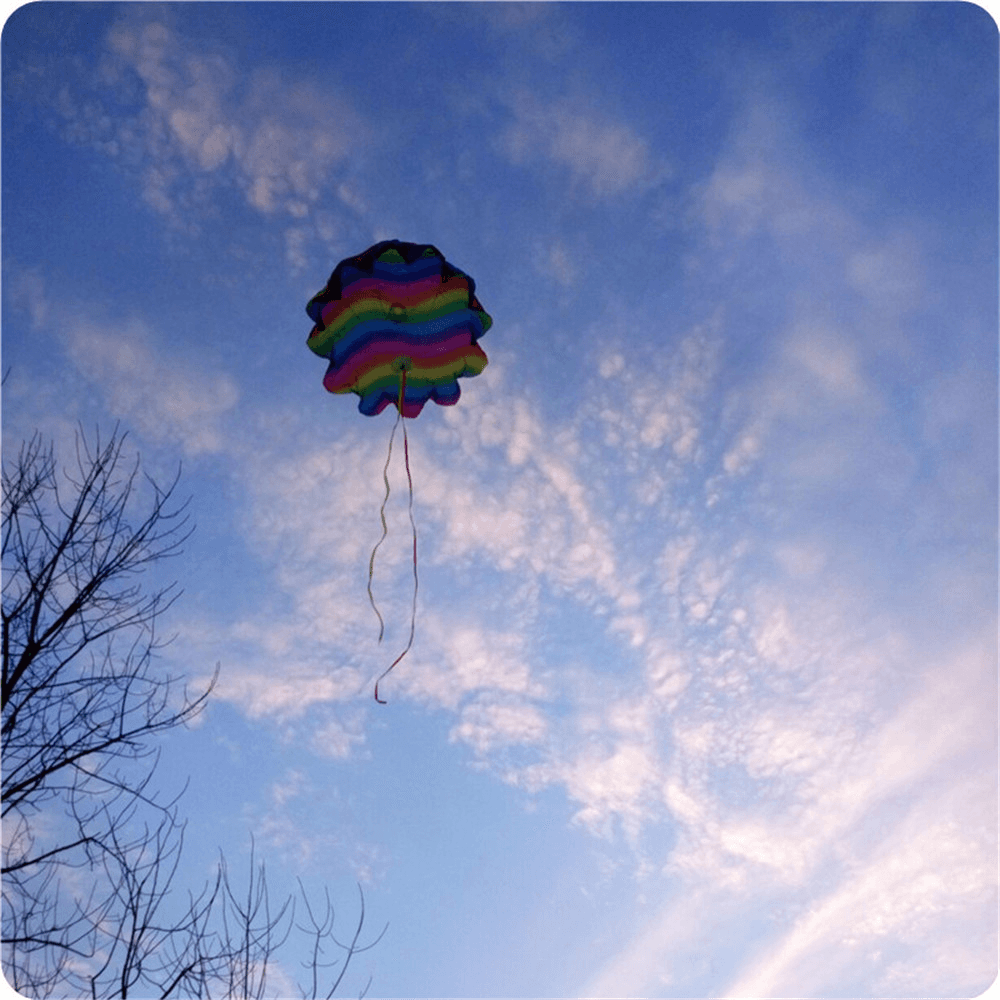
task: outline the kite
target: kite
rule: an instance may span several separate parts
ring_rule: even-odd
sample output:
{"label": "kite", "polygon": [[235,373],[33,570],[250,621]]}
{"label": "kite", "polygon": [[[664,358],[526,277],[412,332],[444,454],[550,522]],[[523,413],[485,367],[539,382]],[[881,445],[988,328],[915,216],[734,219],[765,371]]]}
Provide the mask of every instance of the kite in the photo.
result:
{"label": "kite", "polygon": [[417,537],[413,511],[413,482],[409,464],[408,441],[404,418],[416,418],[430,399],[440,405],[455,405],[461,396],[457,378],[477,376],[484,370],[488,359],[477,343],[493,323],[476,297],[474,279],[449,263],[435,246],[388,239],[338,263],[324,289],[307,302],[306,311],[314,323],[306,344],[316,354],[330,361],[322,384],[330,393],[357,393],[360,413],[375,417],[392,403],[397,409],[383,474],[386,490],[380,513],[383,534],[370,555],[368,595],[380,625],[379,642],[385,630],[372,590],[375,556],[388,532],[385,515],[389,494],[388,472],[396,429],[403,422],[404,459],[409,489],[409,513],[412,531],[414,585],[410,635],[406,648],[375,682],[375,699],[380,703],[377,684],[402,660],[413,644],[417,601]]}

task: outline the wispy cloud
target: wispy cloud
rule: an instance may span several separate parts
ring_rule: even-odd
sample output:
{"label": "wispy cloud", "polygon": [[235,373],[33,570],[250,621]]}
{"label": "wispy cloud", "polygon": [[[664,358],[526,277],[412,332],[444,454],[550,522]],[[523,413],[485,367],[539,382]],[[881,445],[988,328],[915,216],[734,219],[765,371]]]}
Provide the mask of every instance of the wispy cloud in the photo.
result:
{"label": "wispy cloud", "polygon": [[[859,975],[866,981],[881,975],[885,996],[908,991],[927,971],[917,956],[945,934],[963,954],[962,933],[946,926],[952,912],[976,913],[968,928],[977,942],[972,966],[949,958],[932,973],[942,993],[985,985],[991,973],[982,963],[995,927],[995,860],[987,830],[995,807],[993,781],[972,763],[985,749],[996,720],[981,698],[990,677],[989,641],[963,649],[949,662],[933,665],[926,684],[883,723],[871,723],[871,703],[848,684],[839,697],[793,699],[776,715],[780,702],[761,705],[719,724],[701,721],[694,712],[676,728],[677,749],[662,791],[681,832],[669,866],[684,878],[682,899],[670,902],[581,993],[600,996],[645,993],[671,980],[674,966],[688,966],[692,939],[708,957],[714,949],[699,914],[730,914],[755,924],[761,908],[782,906],[797,915],[799,890],[819,900],[786,925],[781,921],[770,925],[771,947],[749,951],[746,967],[721,992],[728,996],[780,996],[800,993],[804,980],[820,996]],[[740,806],[732,799],[732,785],[718,784],[718,776],[737,768],[750,783]],[[864,672],[900,668],[901,661],[887,658],[871,663]],[[899,960],[883,964],[880,949],[896,947]],[[910,959],[916,959],[920,970],[907,972]],[[804,703],[816,705],[803,716]]]}
{"label": "wispy cloud", "polygon": [[[363,679],[356,670],[343,667],[322,673],[316,670],[297,672],[282,658],[279,669],[263,673],[240,668],[238,664],[230,664],[221,676],[215,693],[218,698],[234,703],[250,718],[271,717],[281,722],[299,717],[313,705],[350,699],[356,697],[363,685]],[[345,734],[336,734],[331,741],[318,737],[316,745],[325,755],[334,744],[337,750],[330,755],[344,757],[355,739],[348,739]]]}
{"label": "wispy cloud", "polygon": [[[505,634],[472,622],[460,622],[431,611],[421,616],[421,633],[424,649],[394,680],[394,686],[416,698],[455,710],[471,694],[483,692],[519,696],[539,696],[543,690],[538,681],[532,679],[531,670],[524,657],[524,639],[516,634]],[[512,718],[504,714],[498,702],[494,701],[489,709],[482,701],[478,711],[480,740],[485,739],[485,725],[489,720],[500,726],[496,740],[504,743],[503,724],[512,722]],[[527,726],[521,730],[530,743],[538,727]],[[507,743],[513,730],[507,729]]]}
{"label": "wispy cloud", "polygon": [[188,456],[220,452],[225,445],[224,420],[238,403],[239,391],[234,378],[222,372],[206,372],[189,357],[177,352],[162,335],[141,318],[96,319],[81,305],[64,301],[54,302],[40,273],[15,273],[13,301],[28,311],[35,334],[49,336],[73,368],[67,380],[84,383],[102,396],[106,410],[116,419],[125,421],[149,442],[177,444]]}
{"label": "wispy cloud", "polygon": [[[336,784],[325,782],[320,788],[300,768],[288,768],[279,779],[266,788],[261,805],[245,812],[259,845],[283,858],[292,860],[300,870],[309,870],[316,879],[346,868],[356,880],[363,882],[378,880],[384,873],[387,859],[381,849],[367,841],[362,832],[349,818],[351,810],[345,808],[344,797]],[[328,821],[320,831],[306,817],[314,821],[318,814]]]}
{"label": "wispy cloud", "polygon": [[[731,167],[721,203],[739,216],[705,215],[706,242],[763,232],[776,242],[810,240],[818,257],[800,271],[791,298],[824,259],[825,308],[800,298],[763,352],[754,394],[731,379],[723,349],[730,311],[724,302],[652,364],[635,364],[624,337],[607,336],[595,355],[588,402],[575,417],[553,426],[507,381],[503,361],[483,375],[458,409],[415,429],[411,449],[428,572],[451,575],[472,564],[495,583],[496,613],[475,618],[467,606],[422,605],[418,646],[392,677],[394,696],[428,702],[455,714],[450,736],[507,783],[530,791],[559,786],[574,805],[575,821],[603,838],[620,829],[652,868],[663,867],[722,911],[769,893],[794,915],[796,894],[826,878],[832,885],[818,911],[774,927],[770,953],[734,980],[733,995],[782,990],[807,963],[820,963],[832,983],[848,970],[828,950],[851,936],[868,955],[887,934],[929,941],[960,893],[982,899],[989,878],[973,815],[965,791],[941,800],[929,833],[914,825],[930,814],[928,791],[943,781],[966,787],[954,769],[976,749],[967,736],[990,723],[967,708],[982,703],[969,686],[988,656],[977,649],[941,665],[917,653],[892,609],[877,623],[864,614],[865,584],[845,577],[841,549],[864,543],[864,532],[840,538],[791,518],[775,533],[769,517],[784,502],[800,510],[804,488],[817,497],[837,483],[863,483],[870,466],[856,454],[865,436],[885,440],[886,386],[872,376],[872,346],[836,312],[849,295],[880,296],[885,316],[900,324],[908,307],[897,290],[919,272],[920,246],[889,266],[859,223],[827,196],[811,201],[803,186],[792,219]],[[269,476],[248,475],[253,532],[279,559],[274,565],[315,648],[333,650],[374,628],[362,586],[367,543],[342,525],[368,519],[379,503],[381,457],[352,432],[323,447],[267,457]],[[576,666],[554,673],[533,658],[541,589],[568,594],[621,658],[614,683]],[[683,917],[670,907],[583,992],[596,995],[668,980]],[[276,685],[239,680],[253,696],[228,693],[249,712],[278,719],[296,703],[317,705],[351,696],[318,674],[291,671]],[[363,720],[316,731],[315,750],[344,757],[362,744]],[[926,885],[920,898],[878,890],[873,878],[887,864],[896,864],[900,884]],[[671,824],[677,841],[669,857],[645,857],[644,833]],[[964,852],[951,881],[930,876],[938,842]],[[383,567],[402,589],[388,588],[391,606],[405,608],[404,560],[389,549]],[[973,417],[939,392],[935,428]],[[615,515],[600,487],[608,475],[635,500]],[[658,538],[628,542],[643,515],[661,521]],[[901,700],[897,680],[918,676],[926,691]],[[298,640],[277,621],[257,641]],[[865,285],[879,258],[897,277]],[[881,974],[887,984],[905,981],[901,965],[887,964]],[[741,505],[749,488],[760,498],[751,511]],[[857,914],[877,911],[883,922],[861,921]],[[408,529],[398,508],[392,531]],[[753,191],[753,213],[738,214]],[[406,488],[396,468],[393,489]]]}
{"label": "wispy cloud", "polygon": [[66,330],[69,356],[82,374],[104,392],[109,411],[126,419],[150,441],[177,441],[188,454],[220,451],[224,443],[219,420],[237,403],[238,392],[235,382],[226,375],[205,375],[193,366],[165,357],[165,351],[142,320],[134,320],[117,329],[86,322],[73,323]]}
{"label": "wispy cloud", "polygon": [[[955,660],[935,667],[925,688],[862,745],[854,761],[841,771],[816,768],[821,784],[814,815],[796,824],[795,838],[802,847],[831,851],[845,871],[843,881],[797,922],[725,992],[734,996],[782,995],[809,970],[818,988],[851,978],[853,964],[877,962],[880,942],[901,938],[914,953],[939,938],[951,912],[978,913],[974,935],[981,945],[995,930],[996,873],[983,824],[994,809],[995,784],[971,763],[991,741],[988,734],[995,724],[994,713],[980,701],[990,673],[989,642],[963,650]],[[955,965],[933,977],[944,993],[987,982],[992,972],[983,963],[984,948],[955,982]],[[914,977],[902,957],[886,966],[881,976],[887,994],[914,987],[927,970]]]}
{"label": "wispy cloud", "polygon": [[[468,8],[460,13],[452,12],[451,16],[466,18],[471,15],[481,18],[487,26],[509,45],[516,40],[530,52],[537,53],[550,60],[556,60],[570,52],[579,44],[578,32],[572,18],[566,18],[558,7],[530,2],[511,2],[500,4],[483,4]],[[442,7],[436,7],[435,13],[442,17]]]}
{"label": "wispy cloud", "polygon": [[249,85],[242,81],[241,70],[224,54],[197,50],[162,20],[128,18],[112,29],[107,40],[116,73],[135,72],[141,82],[145,107],[121,140],[137,143],[149,162],[145,169],[145,199],[156,209],[171,218],[180,218],[185,210],[178,193],[198,197],[199,179],[216,183],[224,179],[238,186],[250,206],[266,214],[279,211],[293,218],[304,218],[317,202],[334,169],[363,139],[362,123],[346,102],[305,82],[288,82],[262,68],[252,73]]}
{"label": "wispy cloud", "polygon": [[[712,897],[704,912],[750,915],[773,903],[795,916],[765,924],[771,948],[755,947],[723,993],[734,996],[791,995],[807,981],[818,995],[877,980],[887,995],[936,986],[944,993],[984,987],[993,972],[982,963],[996,932],[992,778],[985,781],[996,714],[985,691],[995,658],[995,620],[985,600],[972,601],[963,623],[939,609],[934,649],[921,649],[920,628],[907,601],[875,596],[844,551],[881,544],[871,529],[832,503],[831,496],[851,496],[877,524],[891,523],[898,499],[916,481],[913,455],[927,443],[897,418],[897,388],[885,372],[885,357],[899,358],[910,378],[934,387],[939,363],[933,341],[908,335],[913,314],[935,309],[921,282],[926,252],[911,234],[879,235],[854,215],[798,161],[776,115],[753,109],[701,192],[699,226],[711,256],[740,288],[762,282],[780,292],[788,306],[762,346],[754,393],[732,385],[720,406],[722,440],[709,441],[695,466],[709,509],[736,513],[747,527],[728,545],[699,518],[672,511],[683,530],[663,545],[657,567],[675,626],[653,631],[646,664],[651,696],[666,696],[671,752],[635,760],[671,816],[678,837],[665,869],[684,881],[684,902],[672,902],[580,992],[589,995],[657,992],[689,963],[692,939],[711,957],[708,927],[691,930],[701,908],[690,901]],[[952,586],[990,588],[990,579],[973,560]],[[966,913],[974,946],[946,922],[956,912]],[[974,523],[985,508],[975,488],[962,501]],[[661,823],[654,797],[635,792],[631,798]],[[796,901],[802,893],[821,902],[798,915]],[[954,957],[944,957],[943,939],[955,942]],[[980,628],[994,640],[968,642]]]}
{"label": "wispy cloud", "polygon": [[505,746],[521,746],[541,743],[547,735],[548,725],[545,715],[539,706],[516,700],[508,700],[493,695],[488,697],[481,696],[462,708],[459,721],[450,732],[450,740],[468,744],[480,758]]}
{"label": "wispy cloud", "polygon": [[647,142],[631,127],[595,110],[581,101],[561,99],[545,103],[525,90],[512,96],[509,103],[513,120],[500,136],[500,150],[516,164],[525,163],[540,157],[551,162],[567,173],[575,184],[584,187],[597,198],[610,198],[631,190],[642,190],[663,176],[666,168],[656,162]]}
{"label": "wispy cloud", "polygon": [[188,37],[177,26],[184,21],[167,7],[124,9],[105,36],[103,48],[87,71],[39,52],[20,80],[24,99],[44,107],[44,117],[56,124],[64,138],[100,152],[118,169],[135,180],[141,200],[168,223],[175,237],[201,233],[221,218],[233,219],[234,195],[263,222],[272,221],[285,229],[286,261],[293,274],[305,269],[305,246],[314,240],[327,247],[341,227],[340,215],[354,219],[364,202],[351,168],[352,157],[367,146],[373,133],[346,95],[300,76],[292,77],[267,64],[243,67],[235,50]]}

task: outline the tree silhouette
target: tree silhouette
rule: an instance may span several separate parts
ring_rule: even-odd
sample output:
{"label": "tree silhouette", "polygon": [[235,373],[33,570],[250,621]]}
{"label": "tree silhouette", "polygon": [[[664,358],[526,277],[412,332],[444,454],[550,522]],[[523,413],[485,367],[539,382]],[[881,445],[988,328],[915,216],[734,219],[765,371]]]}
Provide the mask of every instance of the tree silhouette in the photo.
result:
{"label": "tree silhouette", "polygon": [[[60,475],[53,447],[35,434],[3,471],[3,592],[0,703],[3,727],[2,786],[3,966],[9,983],[29,996],[266,997],[276,952],[294,930],[306,935],[312,956],[302,996],[333,996],[353,956],[376,944],[359,944],[364,917],[363,893],[357,930],[347,945],[334,938],[332,905],[317,919],[301,882],[298,887],[310,922],[295,923],[296,897],[271,905],[264,865],[256,863],[252,846],[246,893],[236,892],[223,856],[213,879],[181,900],[175,887],[185,831],[176,797],[162,802],[151,785],[159,754],[152,737],[188,723],[203,710],[219,671],[204,690],[192,695],[180,679],[158,670],[156,621],[180,594],[175,584],[145,587],[155,565],[177,554],[190,533],[185,503],[175,502],[176,477],[164,490],[125,457],[125,436],[116,429],[106,441],[77,433],[75,468]],[[336,948],[340,959],[326,963],[324,947]]]}

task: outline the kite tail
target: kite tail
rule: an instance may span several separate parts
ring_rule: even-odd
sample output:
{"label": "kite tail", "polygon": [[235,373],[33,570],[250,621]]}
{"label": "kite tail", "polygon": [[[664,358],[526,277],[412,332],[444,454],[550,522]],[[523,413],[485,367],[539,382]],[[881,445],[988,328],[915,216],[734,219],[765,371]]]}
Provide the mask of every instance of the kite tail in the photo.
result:
{"label": "kite tail", "polygon": [[[385,671],[376,679],[374,694],[375,700],[381,704],[387,703],[378,697],[378,684],[407,654],[411,648],[414,640],[418,589],[417,550],[417,533],[413,510],[413,482],[409,462],[407,429],[403,420],[404,458],[409,490],[409,502],[408,509],[412,532],[412,556],[414,584],[411,614],[411,625],[409,637],[406,647]],[[401,374],[400,390],[398,406],[399,415],[402,415],[403,402],[406,380],[406,370],[402,369]]]}
{"label": "kite tail", "polygon": [[390,494],[390,485],[388,477],[388,470],[390,465],[394,435],[401,419],[402,407],[400,406],[396,421],[393,426],[389,441],[387,456],[383,472],[383,477],[385,485],[385,496],[381,505],[380,514],[382,529],[382,536],[375,545],[370,556],[368,584],[368,593],[369,599],[380,625],[378,640],[380,644],[384,634],[384,621],[376,605],[372,587],[375,561],[377,551],[388,535],[388,530],[385,513]]}

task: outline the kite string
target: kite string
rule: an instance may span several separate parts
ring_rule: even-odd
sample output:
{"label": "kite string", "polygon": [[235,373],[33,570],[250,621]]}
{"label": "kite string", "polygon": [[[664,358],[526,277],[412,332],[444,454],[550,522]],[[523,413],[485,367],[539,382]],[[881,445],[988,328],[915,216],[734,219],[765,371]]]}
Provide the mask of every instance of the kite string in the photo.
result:
{"label": "kite string", "polygon": [[383,471],[383,477],[385,485],[385,496],[381,505],[380,514],[382,529],[382,536],[375,545],[370,556],[368,584],[368,594],[371,605],[379,621],[379,633],[378,642],[381,643],[384,635],[384,621],[376,605],[372,587],[375,561],[377,551],[386,538],[388,533],[387,523],[385,513],[390,494],[390,484],[388,476],[388,471],[391,460],[393,442],[395,434],[401,418],[402,411],[400,407],[390,435],[387,455]]}
{"label": "kite string", "polygon": [[[404,453],[404,461],[408,483],[409,497],[408,510],[412,533],[412,557],[414,584],[411,613],[411,625],[408,642],[405,648],[386,670],[380,675],[375,684],[375,700],[383,705],[387,703],[378,697],[378,684],[407,654],[412,646],[415,634],[415,621],[419,581],[418,577],[417,548],[417,532],[413,510],[414,491],[409,461],[407,432],[404,418],[403,423]],[[401,417],[402,413],[406,379],[406,370],[402,369],[401,376],[398,410]]]}

